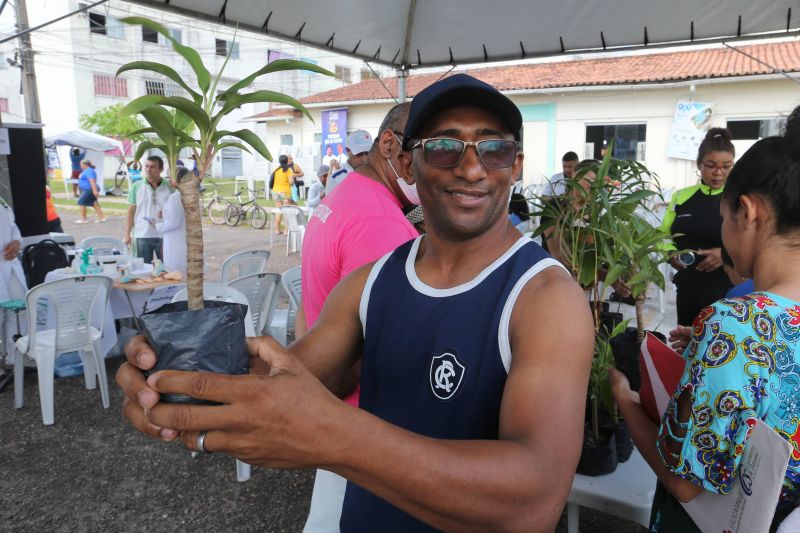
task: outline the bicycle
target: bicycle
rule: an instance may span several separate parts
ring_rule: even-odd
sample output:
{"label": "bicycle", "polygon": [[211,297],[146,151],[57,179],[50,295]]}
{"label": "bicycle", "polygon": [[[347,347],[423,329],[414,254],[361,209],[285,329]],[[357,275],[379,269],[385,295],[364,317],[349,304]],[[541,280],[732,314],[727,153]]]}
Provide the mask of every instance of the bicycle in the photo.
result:
{"label": "bicycle", "polygon": [[216,225],[220,225],[226,223],[225,214],[227,208],[232,205],[230,201],[220,196],[217,189],[215,187],[210,200],[203,206],[203,214],[208,216],[209,220]]}
{"label": "bicycle", "polygon": [[253,199],[243,203],[241,197],[244,192],[239,192],[235,194],[239,205],[232,203],[225,208],[224,214],[225,222],[231,226],[237,226],[241,221],[249,216],[250,225],[254,228],[261,229],[265,227],[268,219],[268,215],[267,211],[256,203],[259,192],[248,189],[246,190],[251,193]]}

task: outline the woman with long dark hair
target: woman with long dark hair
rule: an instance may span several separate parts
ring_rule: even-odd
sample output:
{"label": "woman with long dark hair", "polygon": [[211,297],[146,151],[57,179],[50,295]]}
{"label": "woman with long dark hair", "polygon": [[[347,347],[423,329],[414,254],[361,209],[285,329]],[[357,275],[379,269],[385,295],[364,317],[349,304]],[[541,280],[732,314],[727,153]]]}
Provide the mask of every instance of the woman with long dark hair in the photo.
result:
{"label": "woman with long dark hair", "polygon": [[[700,312],[694,322],[690,340],[682,352],[686,361],[684,372],[659,425],[649,419],[624,375],[612,369],[612,391],[635,443],[659,479],[651,517],[651,532],[693,532],[699,530],[678,501],[689,502],[704,490],[727,495],[739,481],[739,467],[750,429],[760,419],[787,441],[797,443],[800,438],[800,412],[798,408],[798,370],[800,366],[800,174],[800,106],[789,117],[784,137],[763,138],[742,156],[728,176],[724,192],[720,193],[721,238],[739,276],[753,279],[755,291],[743,297],[723,298]],[[800,503],[800,464],[795,451],[790,457],[771,531]]]}

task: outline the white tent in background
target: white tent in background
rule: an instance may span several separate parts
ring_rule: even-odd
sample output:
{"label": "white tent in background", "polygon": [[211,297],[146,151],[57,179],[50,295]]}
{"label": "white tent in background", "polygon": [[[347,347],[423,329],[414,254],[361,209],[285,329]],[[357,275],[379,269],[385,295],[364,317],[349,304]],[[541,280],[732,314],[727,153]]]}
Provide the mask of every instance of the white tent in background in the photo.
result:
{"label": "white tent in background", "polygon": [[108,137],[87,131],[78,129],[65,132],[45,138],[45,147],[50,148],[63,147],[58,149],[59,159],[61,163],[65,186],[73,181],[66,179],[70,176],[71,168],[69,150],[73,147],[80,148],[86,151],[86,158],[90,160],[96,168],[101,195],[106,194],[103,184],[105,152],[116,149],[124,155],[124,147],[121,141]]}
{"label": "white tent in background", "polygon": [[797,0],[507,0],[339,0],[324,7],[316,0],[130,0],[135,3],[163,9],[328,50],[406,71],[415,68],[489,62],[608,50],[622,50],[656,46],[716,42],[763,36],[796,35],[800,27],[800,6]]}

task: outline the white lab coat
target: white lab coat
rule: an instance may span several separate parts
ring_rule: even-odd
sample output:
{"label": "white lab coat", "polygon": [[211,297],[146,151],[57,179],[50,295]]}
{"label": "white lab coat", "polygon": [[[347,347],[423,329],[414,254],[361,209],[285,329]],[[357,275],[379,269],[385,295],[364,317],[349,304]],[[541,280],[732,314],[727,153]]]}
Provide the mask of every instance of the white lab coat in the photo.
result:
{"label": "white lab coat", "polygon": [[162,221],[155,224],[156,228],[163,236],[163,262],[166,268],[171,271],[180,270],[185,280],[187,267],[187,254],[186,237],[185,216],[179,192],[175,191],[168,198],[162,210]]}
{"label": "white lab coat", "polygon": [[[19,259],[6,260],[4,256],[0,253],[0,301],[17,300],[24,300],[27,289],[23,268]],[[15,222],[13,210],[2,202],[0,206],[0,251],[11,242],[15,240],[22,242],[21,234]],[[16,351],[13,341],[13,335],[17,333],[17,324],[15,314],[9,310],[1,310],[0,317],[3,322],[2,332],[3,336],[4,351],[7,356],[7,365],[13,364]],[[19,317],[20,321],[20,333],[25,334],[27,330],[27,318],[25,312],[21,312]]]}

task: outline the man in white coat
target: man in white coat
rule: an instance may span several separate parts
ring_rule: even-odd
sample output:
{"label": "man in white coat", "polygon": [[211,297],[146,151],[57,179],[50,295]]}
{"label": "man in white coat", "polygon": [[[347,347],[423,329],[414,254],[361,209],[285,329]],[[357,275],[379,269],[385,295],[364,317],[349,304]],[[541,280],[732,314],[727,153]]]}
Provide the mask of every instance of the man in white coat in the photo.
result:
{"label": "man in white coat", "polygon": [[[2,252],[0,259],[0,302],[12,300],[23,300],[27,291],[27,287],[22,265],[18,257],[22,239],[21,234],[15,222],[13,211],[4,201],[0,200],[0,245]],[[3,309],[0,316],[3,320],[3,342],[7,365],[13,365],[16,352],[13,341],[13,335],[17,333],[17,324],[13,311]],[[27,320],[21,315],[20,320],[20,327],[25,327]]]}
{"label": "man in white coat", "polygon": [[175,181],[169,184],[176,189],[168,198],[162,210],[161,221],[155,224],[155,228],[163,235],[163,263],[169,271],[180,271],[184,279],[186,278],[187,258],[185,215],[179,191],[177,189],[177,183],[186,174],[190,172],[185,166],[178,166]]}

